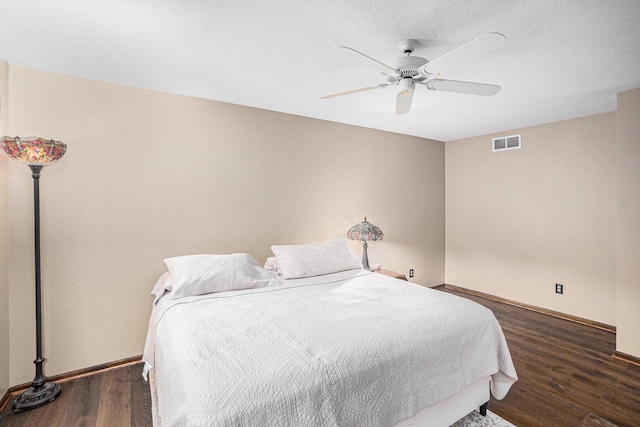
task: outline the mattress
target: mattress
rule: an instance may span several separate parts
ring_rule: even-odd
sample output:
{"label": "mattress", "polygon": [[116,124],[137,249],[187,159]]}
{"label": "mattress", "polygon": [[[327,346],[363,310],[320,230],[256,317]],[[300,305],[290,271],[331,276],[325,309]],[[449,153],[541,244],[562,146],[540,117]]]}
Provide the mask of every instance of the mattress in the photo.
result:
{"label": "mattress", "polygon": [[502,400],[517,377],[502,330],[491,311],[471,301],[404,281],[362,270],[353,270],[304,279],[286,280],[282,285],[256,289],[215,293],[173,300],[169,293],[159,300],[152,311],[144,354],[145,372],[152,371],[154,425],[223,426],[345,426],[350,425],[387,427],[412,418],[421,411],[446,400],[484,377],[491,377],[491,394]]}

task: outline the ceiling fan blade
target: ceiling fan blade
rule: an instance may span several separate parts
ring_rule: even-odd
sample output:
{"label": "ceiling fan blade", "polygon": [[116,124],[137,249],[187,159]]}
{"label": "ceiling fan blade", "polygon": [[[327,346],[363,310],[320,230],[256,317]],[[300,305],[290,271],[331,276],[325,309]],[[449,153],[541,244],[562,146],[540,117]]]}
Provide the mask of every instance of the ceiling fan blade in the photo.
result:
{"label": "ceiling fan blade", "polygon": [[423,83],[428,89],[436,91],[452,92],[484,96],[491,96],[496,94],[502,90],[500,86],[496,85],[480,83],[440,79],[432,79]]}
{"label": "ceiling fan blade", "polygon": [[412,102],[413,95],[413,91],[401,91],[397,93],[396,102],[396,115],[408,113],[410,111]]}
{"label": "ceiling fan blade", "polygon": [[347,95],[362,92],[371,90],[376,89],[383,88],[388,86],[388,84],[378,84],[380,85],[375,85],[373,86],[356,89],[338,93],[327,95],[320,97],[320,99],[326,99]]}
{"label": "ceiling fan blade", "polygon": [[421,75],[429,77],[434,75],[447,73],[464,63],[470,62],[477,59],[502,47],[506,41],[506,37],[499,33],[487,33],[447,53],[420,67],[419,72]]}
{"label": "ceiling fan blade", "polygon": [[375,70],[385,75],[389,75],[396,76],[400,74],[394,69],[385,64],[374,59],[366,55],[351,48],[343,46],[337,46],[332,49],[337,52]]}

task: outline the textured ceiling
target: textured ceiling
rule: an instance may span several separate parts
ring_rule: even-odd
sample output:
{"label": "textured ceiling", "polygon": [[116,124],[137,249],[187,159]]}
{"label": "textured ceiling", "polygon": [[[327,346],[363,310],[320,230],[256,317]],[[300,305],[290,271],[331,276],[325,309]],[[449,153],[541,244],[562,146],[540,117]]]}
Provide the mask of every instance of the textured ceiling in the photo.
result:
{"label": "textured ceiling", "polygon": [[[497,1],[305,0],[123,0],[95,1],[71,0],[0,0],[0,59],[16,65],[104,81],[187,95],[445,141],[616,110],[616,93],[640,87],[640,2],[636,0],[577,0]],[[411,112],[398,116],[394,115],[396,86],[322,101],[320,96],[385,82],[375,71],[332,51],[333,46],[346,45],[386,63],[402,54],[396,46],[402,39],[413,38],[421,42],[415,54],[431,60],[487,32],[502,32],[508,40],[503,48],[451,72],[446,78],[499,84],[503,90],[493,98],[430,91],[417,86]]]}

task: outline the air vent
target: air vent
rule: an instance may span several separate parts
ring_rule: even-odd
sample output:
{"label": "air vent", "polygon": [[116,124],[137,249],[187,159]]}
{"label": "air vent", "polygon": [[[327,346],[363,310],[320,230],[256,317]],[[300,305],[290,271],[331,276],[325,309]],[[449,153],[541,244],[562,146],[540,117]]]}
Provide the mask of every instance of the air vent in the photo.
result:
{"label": "air vent", "polygon": [[492,139],[492,151],[497,152],[495,151],[500,151],[517,149],[521,149],[521,133],[516,135],[506,136]]}

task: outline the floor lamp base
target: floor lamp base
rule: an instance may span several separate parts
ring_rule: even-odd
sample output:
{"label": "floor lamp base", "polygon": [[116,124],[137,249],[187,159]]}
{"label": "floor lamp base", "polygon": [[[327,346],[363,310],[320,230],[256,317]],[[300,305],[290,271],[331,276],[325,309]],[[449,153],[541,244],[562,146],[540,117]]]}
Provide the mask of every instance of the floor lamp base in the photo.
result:
{"label": "floor lamp base", "polygon": [[61,391],[60,385],[53,382],[46,382],[41,386],[36,388],[31,386],[14,400],[13,405],[13,412],[20,412],[30,410],[42,406],[55,400]]}

